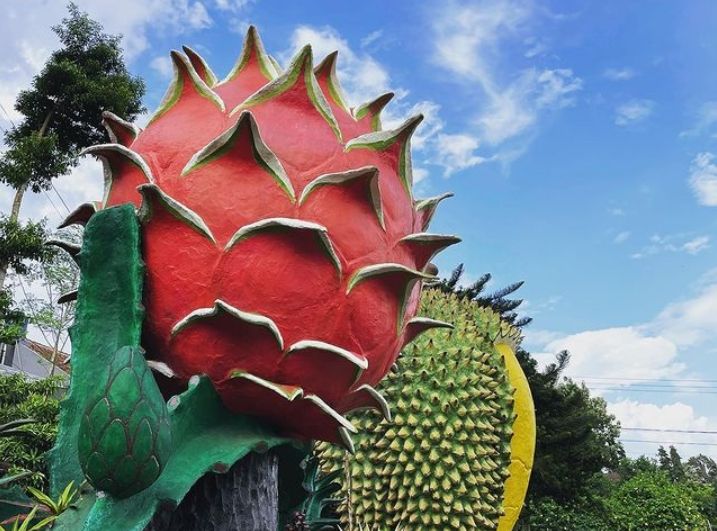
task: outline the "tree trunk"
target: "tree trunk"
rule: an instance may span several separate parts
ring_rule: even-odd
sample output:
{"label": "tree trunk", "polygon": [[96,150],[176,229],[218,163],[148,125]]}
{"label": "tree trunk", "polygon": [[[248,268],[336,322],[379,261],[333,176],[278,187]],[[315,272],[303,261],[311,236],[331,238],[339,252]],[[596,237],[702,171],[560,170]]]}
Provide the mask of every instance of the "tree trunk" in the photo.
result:
{"label": "tree trunk", "polygon": [[276,531],[278,526],[278,457],[273,451],[262,454],[251,452],[224,474],[209,473],[195,484],[176,510],[159,512],[144,531]]}
{"label": "tree trunk", "polygon": [[[26,190],[26,186],[23,186],[15,191],[9,219],[12,221],[18,221],[20,209],[22,202],[22,200]],[[8,267],[8,263],[0,263],[0,289],[2,289],[5,285]]]}
{"label": "tree trunk", "polygon": [[[13,200],[10,216],[11,221],[18,221],[23,198],[27,188],[27,183],[16,190]],[[54,113],[54,104],[47,114],[40,128],[37,133],[38,137],[43,137],[46,133],[52,117]],[[8,264],[6,263],[0,263],[0,289],[4,288],[7,274]]]}

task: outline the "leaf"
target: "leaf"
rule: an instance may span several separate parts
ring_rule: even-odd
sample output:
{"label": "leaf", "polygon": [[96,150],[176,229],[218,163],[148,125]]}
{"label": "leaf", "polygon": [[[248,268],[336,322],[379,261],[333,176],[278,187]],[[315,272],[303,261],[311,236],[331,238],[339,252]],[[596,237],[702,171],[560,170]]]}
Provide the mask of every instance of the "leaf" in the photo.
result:
{"label": "leaf", "polygon": [[[8,486],[12,483],[21,479],[28,477],[32,475],[32,471],[26,471],[19,473],[8,476],[0,477],[0,489],[4,488]],[[0,496],[1,498],[1,493]]]}
{"label": "leaf", "polygon": [[130,497],[120,500],[108,496],[97,500],[90,510],[83,528],[78,519],[87,500],[83,499],[78,510],[70,509],[59,517],[53,529],[59,531],[96,531],[141,531],[149,523],[160,504],[178,505],[195,482],[208,472],[229,470],[234,463],[256,448],[266,449],[290,442],[287,438],[279,437],[252,418],[235,415],[225,409],[207,377],[196,377],[191,380],[188,390],[171,401],[176,407],[169,412],[175,444],[174,451],[162,474],[152,486]]}
{"label": "leaf", "polygon": [[13,487],[0,489],[0,523],[5,523],[18,515],[25,514],[34,506],[33,502],[18,485]]}

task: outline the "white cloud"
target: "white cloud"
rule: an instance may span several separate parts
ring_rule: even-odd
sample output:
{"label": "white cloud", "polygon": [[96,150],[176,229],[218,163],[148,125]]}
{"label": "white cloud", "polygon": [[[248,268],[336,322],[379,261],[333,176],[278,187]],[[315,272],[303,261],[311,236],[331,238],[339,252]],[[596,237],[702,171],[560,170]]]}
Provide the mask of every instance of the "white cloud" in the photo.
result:
{"label": "white cloud", "polygon": [[439,114],[440,109],[440,105],[434,102],[426,100],[420,101],[410,106],[399,99],[396,105],[392,105],[382,113],[382,123],[384,127],[388,129],[397,127],[403,123],[408,117],[422,114],[424,118],[411,140],[412,149],[418,151],[434,147],[435,135],[443,129],[444,123]]}
{"label": "white cloud", "polygon": [[630,256],[635,259],[641,259],[649,256],[653,256],[665,252],[670,252],[675,253],[680,252],[684,252],[691,255],[695,255],[710,247],[710,237],[706,235],[701,235],[695,236],[683,233],[667,235],[653,234],[649,240],[649,244],[643,247],[638,251]]}
{"label": "white cloud", "polygon": [[619,105],[616,109],[615,124],[621,126],[625,126],[640,122],[648,118],[653,113],[655,105],[652,100],[644,99],[634,99]]}
{"label": "white cloud", "polygon": [[[697,292],[692,297],[668,304],[653,320],[643,324],[584,331],[564,336],[557,336],[554,332],[542,331],[538,335],[528,329],[527,338],[535,351],[554,353],[567,348],[572,355],[566,374],[575,376],[661,379],[679,376],[686,367],[678,355],[686,350],[707,345],[714,341],[714,332],[717,328],[717,274],[711,270],[697,286]],[[542,354],[541,360],[548,355]]]}
{"label": "white cloud", "polygon": [[553,107],[560,108],[574,104],[574,93],[582,89],[582,80],[576,77],[570,69],[554,69],[552,70],[543,70],[537,73],[536,82],[536,91],[537,93],[536,102],[539,108]]}
{"label": "white cloud", "polygon": [[631,79],[637,75],[637,73],[634,69],[627,67],[621,68],[607,68],[603,73],[603,77],[615,81],[622,81]]}
{"label": "white cloud", "polygon": [[239,11],[251,4],[254,0],[215,0],[215,4],[218,9],[225,11]]}
{"label": "white cloud", "polygon": [[[424,163],[442,166],[446,176],[471,167],[486,160],[475,153],[478,143],[474,136],[467,133],[442,134],[445,125],[440,116],[440,105],[430,100],[424,100],[413,103],[408,101],[408,90],[393,86],[388,70],[366,51],[355,51],[337,31],[330,27],[315,28],[303,25],[296,28],[291,35],[289,48],[279,55],[286,61],[302,46],[308,43],[312,45],[314,56],[317,62],[334,50],[340,51],[337,66],[339,80],[350,103],[354,105],[371,99],[383,91],[393,90],[396,94],[394,102],[382,112],[382,122],[385,129],[396,128],[409,117],[421,113],[425,118],[411,140],[413,152],[424,152]],[[560,85],[547,78],[543,81],[546,96],[560,90]],[[413,172],[416,183],[428,176],[428,170],[421,168]],[[370,35],[368,41],[373,41],[382,34],[378,31]]]}
{"label": "white cloud", "polygon": [[600,377],[619,375],[624,378],[666,378],[677,374],[684,368],[683,364],[677,362],[677,346],[671,341],[663,337],[649,334],[637,327],[627,326],[581,332],[550,341],[544,348],[549,352],[570,351],[571,355],[570,363],[566,371],[566,375]]}
{"label": "white cloud", "polygon": [[[712,431],[717,430],[717,422],[705,416],[698,415],[692,406],[681,402],[660,405],[629,400],[622,400],[607,404],[608,412],[616,416],[623,428],[643,428],[669,430],[689,430]],[[715,447],[695,445],[703,442],[712,443],[713,441],[708,435],[683,433],[671,434],[648,432],[636,430],[624,430],[621,437],[633,441],[675,440],[692,444],[688,445],[674,445],[679,449],[681,456],[686,457],[702,453],[715,456]],[[654,455],[659,445],[653,444],[625,443],[628,452],[634,455],[641,454]]]}
{"label": "white cloud", "polygon": [[529,59],[542,55],[548,51],[548,45],[544,40],[533,37],[525,38],[524,44],[528,45],[528,48],[523,56]]}
{"label": "white cloud", "polygon": [[617,207],[612,207],[608,209],[608,213],[614,216],[625,216],[625,212],[624,209]]}
{"label": "white cloud", "polygon": [[486,158],[476,154],[479,143],[478,139],[473,136],[465,134],[439,134],[437,138],[436,157],[435,162],[444,168],[444,176],[448,177],[455,172],[475,166],[486,161]]}
{"label": "white cloud", "polygon": [[429,174],[428,170],[422,167],[412,167],[413,180],[414,184],[418,184],[428,178]]}
{"label": "white cloud", "polygon": [[658,330],[663,335],[680,346],[689,347],[700,345],[714,337],[714,332],[717,328],[717,282],[713,282],[701,286],[697,295],[689,299],[672,303],[665,308],[650,325],[651,329]]}
{"label": "white cloud", "polygon": [[367,35],[361,39],[360,44],[362,48],[368,47],[379,39],[383,36],[383,30],[378,29],[372,32]]}
{"label": "white cloud", "polygon": [[491,92],[495,89],[493,79],[487,63],[487,56],[495,52],[494,47],[501,35],[514,34],[520,26],[526,22],[530,13],[527,5],[521,2],[503,1],[486,1],[477,3],[462,5],[455,2],[446,2],[440,5],[440,9],[433,21],[436,36],[435,43],[435,60],[442,66],[461,76],[479,81],[485,90]]}
{"label": "white cloud", "polygon": [[[90,157],[84,157],[70,173],[55,180],[54,185],[57,192],[52,190],[38,194],[26,193],[21,210],[21,219],[32,219],[36,221],[47,217],[49,229],[56,227],[68,213],[62,201],[66,204],[68,209],[72,209],[83,202],[101,200],[103,189],[103,173],[101,163]],[[4,185],[0,185],[0,211],[8,213],[14,192]]]}
{"label": "white cloud", "polygon": [[[434,62],[455,74],[458,79],[479,86],[485,98],[484,105],[474,120],[481,132],[481,139],[490,144],[496,145],[522,134],[535,126],[541,113],[549,109],[565,107],[574,101],[574,93],[582,88],[582,81],[569,69],[526,69],[513,74],[511,82],[500,82],[497,51],[501,40],[519,35],[529,22],[531,11],[529,3],[508,1],[486,1],[473,4],[461,4],[454,2],[443,3],[432,22],[434,33]],[[533,49],[530,54],[542,53],[543,49]]]}
{"label": "white cloud", "polygon": [[680,132],[680,136],[686,136],[697,135],[705,132],[709,132],[716,123],[717,125],[717,101],[708,101],[701,105],[699,110],[697,113],[697,119],[694,127],[688,130]]}
{"label": "white cloud", "polygon": [[629,237],[630,237],[631,233],[630,231],[622,231],[616,235],[613,241],[618,244],[625,242]]}
{"label": "white cloud", "polygon": [[157,56],[150,61],[150,67],[162,76],[162,77],[169,78],[173,75],[173,69],[172,62],[169,56]]}
{"label": "white cloud", "polygon": [[706,206],[717,206],[717,164],[715,164],[715,156],[710,152],[701,152],[693,160],[691,164],[690,171],[689,183],[699,203]]}
{"label": "white cloud", "polygon": [[689,254],[695,255],[704,250],[710,247],[710,236],[699,236],[683,244],[682,249]]}
{"label": "white cloud", "polygon": [[[0,19],[0,47],[3,51],[0,61],[0,102],[14,122],[21,118],[12,108],[18,92],[29,85],[33,76],[39,72],[52,50],[57,48],[59,43],[51,28],[67,15],[64,2],[48,2],[44,0],[11,0],[3,2],[3,15]],[[77,0],[78,7],[103,25],[106,32],[123,35],[122,45],[129,62],[136,60],[149,46],[150,34],[161,33],[180,34],[205,28],[211,25],[212,21],[207,10],[202,2],[189,0],[123,0],[120,7],[115,0]],[[3,112],[0,116],[0,125],[7,127],[6,117]]]}

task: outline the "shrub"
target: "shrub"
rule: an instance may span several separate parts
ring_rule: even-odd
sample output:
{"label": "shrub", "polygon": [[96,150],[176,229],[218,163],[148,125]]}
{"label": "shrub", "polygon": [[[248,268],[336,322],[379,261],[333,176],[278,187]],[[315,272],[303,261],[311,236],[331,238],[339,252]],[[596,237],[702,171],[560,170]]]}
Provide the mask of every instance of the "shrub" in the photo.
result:
{"label": "shrub", "polygon": [[33,418],[36,422],[20,428],[23,434],[0,439],[0,476],[6,473],[13,474],[28,471],[33,473],[21,482],[42,489],[46,488],[46,463],[45,454],[53,446],[57,431],[57,418],[59,410],[59,397],[63,391],[61,379],[56,378],[34,381],[27,379],[20,374],[10,376],[0,376],[0,424],[26,418]]}

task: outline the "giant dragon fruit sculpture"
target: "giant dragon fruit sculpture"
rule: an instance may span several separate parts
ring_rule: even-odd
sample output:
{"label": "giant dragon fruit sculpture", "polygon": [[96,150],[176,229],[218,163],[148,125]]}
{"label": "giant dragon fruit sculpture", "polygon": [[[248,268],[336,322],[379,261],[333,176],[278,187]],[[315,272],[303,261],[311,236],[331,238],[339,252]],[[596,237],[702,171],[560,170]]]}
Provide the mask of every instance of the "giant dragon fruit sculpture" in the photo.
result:
{"label": "giant dragon fruit sculpture", "polygon": [[105,123],[114,142],[89,148],[84,152],[103,158],[105,166],[105,196],[98,209],[131,202],[139,209],[147,274],[144,302],[147,309],[144,342],[149,357],[165,363],[181,380],[206,372],[230,410],[265,417],[290,435],[348,443],[353,427],[340,413],[366,405],[386,406],[373,387],[387,373],[402,347],[432,322],[415,317],[421,280],[431,277],[424,271],[434,253],[459,239],[425,232],[439,198],[417,201],[412,196],[410,137],[423,117],[413,117],[395,130],[381,131],[379,113],[391,96],[385,95],[353,111],[346,106],[335,73],[335,53],[313,70],[311,46],[303,47],[283,73],[265,52],[255,29],[250,27],[240,59],[225,80],[218,82],[205,62],[191,49],[171,53],[176,78],[144,131],[106,112]]}
{"label": "giant dragon fruit sculpture", "polygon": [[[125,306],[138,324],[126,335],[142,346],[151,365],[171,377],[162,389],[165,398],[190,383],[189,394],[198,385],[194,375],[205,375],[228,411],[261,419],[286,437],[339,442],[350,448],[354,427],[343,415],[352,410],[375,406],[390,418],[389,406],[374,387],[393,365],[401,349],[423,330],[447,324],[416,316],[422,280],[431,279],[429,262],[438,251],[458,241],[457,237],[428,233],[427,228],[438,203],[448,195],[422,200],[413,198],[410,144],[422,116],[412,117],[396,129],[382,130],[379,114],[392,95],[386,94],[353,110],[346,105],[337,79],[335,52],[314,68],[310,46],[303,47],[284,71],[265,51],[254,27],[250,27],[238,63],[221,83],[195,51],[171,52],[175,77],[162,103],[143,130],[108,112],[103,117],[112,142],[84,150],[104,162],[105,190],[103,201],[81,205],[63,224],[86,224],[88,233],[80,255],[84,283],[79,290],[78,325],[73,338],[73,398],[80,396],[79,372],[88,371],[105,383],[87,405],[66,407],[60,429],[66,439],[79,429],[81,468],[95,487],[125,499],[152,484],[163,469],[170,444],[167,431],[179,402],[171,403],[168,414],[144,367],[138,344],[101,362],[74,353],[100,349],[89,320],[108,330],[99,309],[90,306],[90,296],[110,301],[96,286],[103,282],[117,298],[116,278],[125,277],[133,295]],[[102,248],[113,236],[108,212],[135,207],[141,224],[135,236],[129,220],[115,215],[127,228],[120,240],[141,243],[140,261],[119,265],[127,253],[116,252],[116,272],[102,273]],[[120,413],[138,411],[120,401],[130,387],[144,417],[122,419]],[[135,448],[140,425],[147,448]],[[54,452],[63,471],[67,449]],[[172,425],[172,437],[191,431]],[[96,367],[104,362],[111,368],[109,375]],[[128,346],[118,339],[110,350]],[[109,441],[107,425],[117,434]],[[99,280],[86,280],[92,270]]]}

